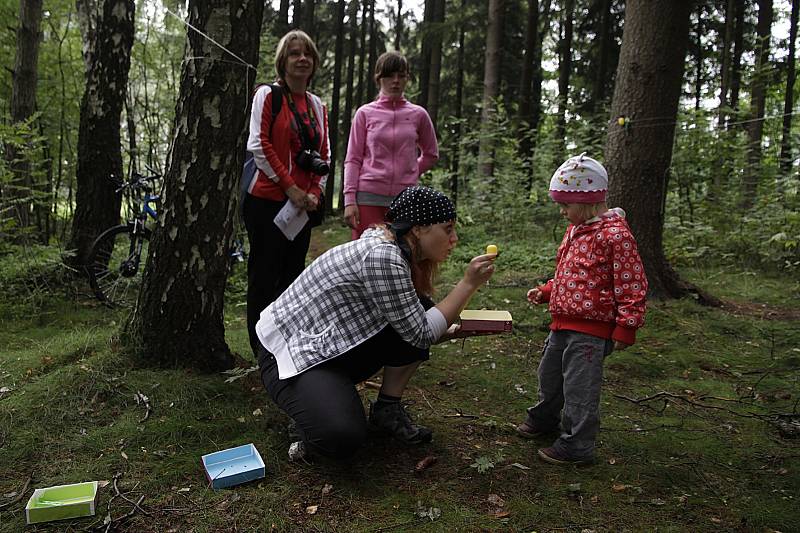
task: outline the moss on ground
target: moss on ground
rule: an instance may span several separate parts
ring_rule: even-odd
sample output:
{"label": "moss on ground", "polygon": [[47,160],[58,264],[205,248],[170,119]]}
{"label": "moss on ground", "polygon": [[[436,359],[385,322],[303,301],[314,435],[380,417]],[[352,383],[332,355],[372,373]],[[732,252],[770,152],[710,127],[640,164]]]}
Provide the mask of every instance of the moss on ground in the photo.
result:
{"label": "moss on ground", "polygon": [[[689,300],[652,303],[638,343],[627,351],[613,354],[606,363],[597,464],[585,468],[548,466],[536,460],[536,448],[549,445],[549,439],[522,440],[512,430],[536,396],[536,370],[548,322],[546,310],[528,308],[523,295],[538,277],[546,275],[555,245],[542,229],[540,249],[513,237],[513,227],[491,239],[502,248],[498,275],[477,294],[470,307],[508,308],[516,318],[513,334],[440,344],[414,378],[406,396],[413,414],[436,432],[433,444],[407,450],[389,440],[372,439],[351,464],[287,462],[286,417],[270,404],[254,374],[229,384],[223,375],[203,375],[187,370],[136,369],[124,357],[114,337],[125,312],[107,310],[83,295],[64,291],[44,299],[34,314],[3,312],[0,347],[0,532],[20,531],[25,527],[24,505],[33,488],[87,480],[116,480],[120,491],[133,502],[144,496],[140,510],[119,527],[124,531],[610,531],[792,531],[800,519],[800,440],[782,435],[778,422],[798,421],[800,330],[796,316],[798,280],[768,274],[732,272],[721,267],[683,269],[683,275],[739,306],[722,309],[703,308]],[[210,491],[199,464],[201,454],[249,442],[255,443],[266,463],[266,479],[223,491]],[[230,346],[250,365],[245,329],[242,268],[232,278],[225,318]],[[97,517],[29,527],[25,530],[87,530],[102,524],[110,501],[114,519],[130,511],[132,503],[114,495],[112,484],[101,489]],[[489,240],[485,229],[465,226],[457,252],[443,271],[442,291],[460,276],[458,264],[484,249]],[[347,238],[347,231],[331,222],[316,231],[312,256]],[[420,475],[413,472],[416,463],[431,454],[439,460]],[[30,488],[18,502],[7,505],[30,477]],[[371,399],[376,392],[367,386],[362,397]]]}

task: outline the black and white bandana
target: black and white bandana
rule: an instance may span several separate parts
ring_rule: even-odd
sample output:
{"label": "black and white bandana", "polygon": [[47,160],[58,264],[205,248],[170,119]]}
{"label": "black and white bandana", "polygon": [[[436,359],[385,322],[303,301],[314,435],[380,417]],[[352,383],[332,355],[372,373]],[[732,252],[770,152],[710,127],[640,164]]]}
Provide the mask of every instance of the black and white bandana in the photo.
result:
{"label": "black and white bandana", "polygon": [[434,189],[423,186],[413,186],[405,189],[393,200],[386,215],[386,220],[393,223],[402,222],[423,226],[451,221],[456,219],[456,209],[451,200],[444,194]]}

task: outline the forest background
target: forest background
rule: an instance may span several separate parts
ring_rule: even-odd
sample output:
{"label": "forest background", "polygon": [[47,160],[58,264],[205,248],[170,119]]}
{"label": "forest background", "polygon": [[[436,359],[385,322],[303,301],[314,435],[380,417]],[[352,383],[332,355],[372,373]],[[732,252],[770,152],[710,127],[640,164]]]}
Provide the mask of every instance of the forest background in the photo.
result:
{"label": "forest background", "polygon": [[[0,122],[0,283],[7,349],[0,367],[0,412],[5,417],[0,448],[7,462],[25,468],[4,470],[11,501],[23,469],[31,473],[42,438],[74,458],[84,445],[73,445],[64,412],[32,417],[46,427],[65,428],[52,442],[21,420],[77,374],[91,373],[90,383],[72,387],[65,409],[99,401],[86,392],[102,385],[99,431],[124,413],[137,428],[131,400],[103,401],[119,392],[112,369],[187,368],[202,371],[247,367],[241,320],[242,271],[231,270],[227,251],[238,234],[236,200],[252,84],[272,81],[275,44],[288,28],[299,27],[312,34],[324,58],[311,88],[328,104],[335,159],[325,203],[330,219],[316,232],[311,257],[347,238],[339,220],[342,161],[352,112],[376,96],[370,73],[380,52],[397,48],[409,57],[413,70],[407,97],[426,107],[437,128],[442,158],[422,182],[447,191],[458,203],[461,244],[451,263],[463,262],[491,241],[500,244],[505,271],[477,304],[511,309],[535,324],[522,322],[510,342],[474,341],[490,358],[516,351],[527,355],[506,370],[510,375],[529,372],[527,386],[511,376],[514,394],[531,399],[535,348],[547,319],[518,304],[519,293],[549,274],[563,223],[546,196],[550,174],[568,155],[583,152],[603,160],[610,170],[612,204],[624,206],[639,242],[657,303],[640,349],[621,358],[659,353],[684,380],[720,378],[719,386],[770,428],[750,427],[779,494],[798,489],[796,440],[797,417],[797,308],[800,285],[800,166],[796,115],[795,58],[798,3],[767,0],[648,2],[641,0],[429,0],[421,4],[300,0],[266,4],[238,1],[2,0]],[[129,214],[112,180],[151,170],[164,175],[161,214],[137,297],[130,308],[109,310],[92,304],[81,271],[94,238]],[[653,399],[694,409],[703,402],[693,386],[657,381],[664,371],[648,367],[630,383],[618,412],[641,417]],[[758,481],[748,473],[737,511],[714,503],[712,519],[761,529],[790,523],[797,515],[752,498]],[[551,527],[600,528],[583,505],[596,496],[561,477],[551,480],[576,507],[568,517],[540,516]],[[460,452],[499,491],[521,481],[508,477],[518,469],[500,454],[472,450]],[[700,477],[709,494],[751,458],[701,440],[693,462],[710,446],[742,463],[721,462],[714,473]],[[231,388],[189,375],[172,378],[176,397],[197,386],[215,398]],[[267,496],[279,527],[317,517],[275,503],[283,496]],[[484,499],[467,509],[484,517],[462,525],[483,524],[487,500],[492,520],[509,520],[504,509],[532,502],[500,504]],[[669,519],[698,525],[684,507],[692,492],[645,499],[681,502]],[[701,355],[674,354],[688,338],[664,339],[688,328],[689,342],[714,342]],[[492,416],[484,414],[485,447],[506,439]],[[291,473],[278,495],[312,490]],[[520,529],[538,523],[531,513],[514,510],[511,525]],[[434,520],[430,507],[411,504],[414,520]],[[253,388],[235,393],[246,405],[261,401]],[[621,504],[608,513],[618,526],[630,510]],[[630,481],[612,484],[622,496],[643,485]],[[210,444],[194,433],[185,446],[197,451]],[[454,509],[471,485],[451,487]],[[434,388],[455,381],[431,375],[422,383]],[[59,482],[56,472],[47,468],[33,480]],[[344,496],[359,499],[359,482],[352,480]],[[408,503],[381,501],[385,515]],[[528,498],[553,504],[538,486]],[[189,413],[201,421],[233,413]],[[115,445],[98,434],[96,448],[107,451]],[[443,285],[456,279],[453,265],[443,271]],[[130,380],[158,379],[160,369]],[[200,500],[218,505],[222,499],[204,493]],[[711,436],[730,420],[713,420]],[[355,514],[347,524],[369,529]],[[404,498],[421,497],[402,483]],[[645,524],[658,523],[657,513],[646,513]],[[701,497],[696,516],[710,508]],[[493,390],[482,373],[473,378]],[[482,394],[468,387],[463,398]],[[720,523],[703,519],[700,529]],[[10,451],[10,442],[30,444]],[[281,419],[272,411],[268,427]],[[751,355],[753,345],[767,353]]]}

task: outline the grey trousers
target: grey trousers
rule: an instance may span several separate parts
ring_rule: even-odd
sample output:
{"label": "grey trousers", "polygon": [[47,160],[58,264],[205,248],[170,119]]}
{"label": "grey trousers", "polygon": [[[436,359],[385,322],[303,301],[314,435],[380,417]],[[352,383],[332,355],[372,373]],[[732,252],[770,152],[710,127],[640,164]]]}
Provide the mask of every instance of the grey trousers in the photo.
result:
{"label": "grey trousers", "polygon": [[528,409],[528,423],[540,431],[556,430],[560,421],[561,433],[553,446],[558,452],[573,458],[590,458],[594,456],[595,440],[600,427],[599,406],[604,359],[613,349],[613,341],[586,334],[568,330],[551,331],[546,341],[538,371],[539,387],[537,404]]}

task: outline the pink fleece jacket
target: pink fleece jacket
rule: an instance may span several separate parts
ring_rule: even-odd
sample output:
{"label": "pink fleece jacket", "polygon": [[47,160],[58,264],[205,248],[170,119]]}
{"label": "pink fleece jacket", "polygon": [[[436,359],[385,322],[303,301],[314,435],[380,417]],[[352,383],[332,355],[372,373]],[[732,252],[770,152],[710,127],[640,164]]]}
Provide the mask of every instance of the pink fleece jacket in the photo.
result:
{"label": "pink fleece jacket", "polygon": [[344,168],[344,193],[345,205],[356,204],[356,192],[366,192],[393,197],[407,187],[417,184],[420,175],[431,168],[438,159],[438,146],[433,124],[425,109],[404,99],[392,100],[381,93],[377,100],[361,107],[356,111],[350,132]]}

